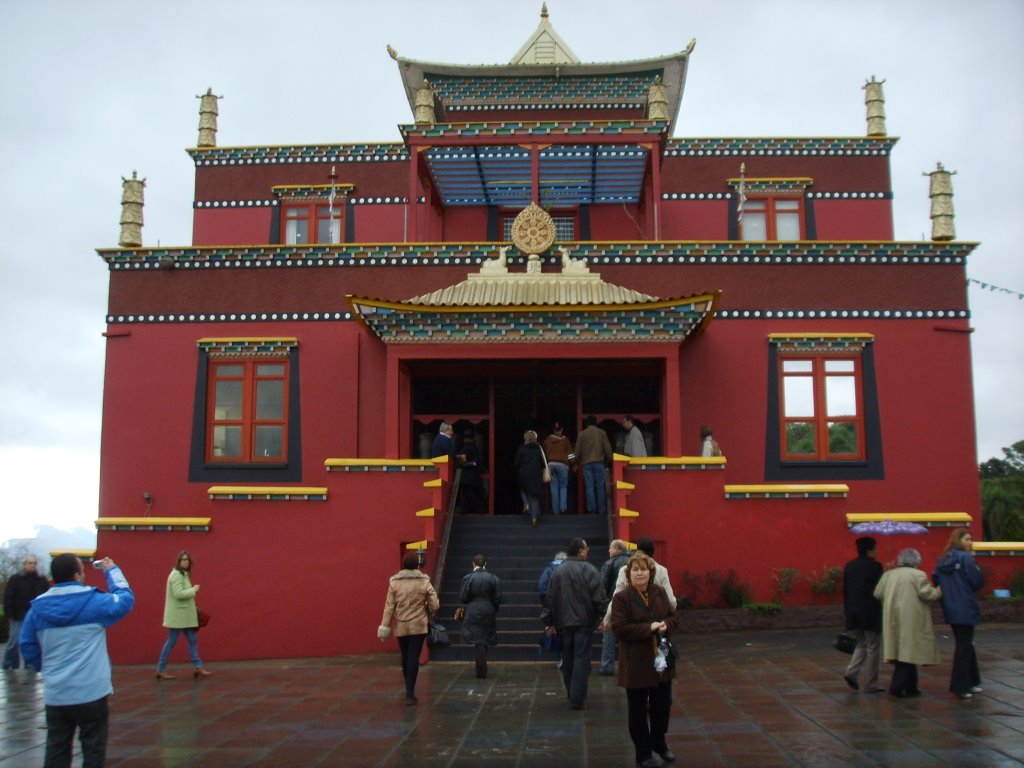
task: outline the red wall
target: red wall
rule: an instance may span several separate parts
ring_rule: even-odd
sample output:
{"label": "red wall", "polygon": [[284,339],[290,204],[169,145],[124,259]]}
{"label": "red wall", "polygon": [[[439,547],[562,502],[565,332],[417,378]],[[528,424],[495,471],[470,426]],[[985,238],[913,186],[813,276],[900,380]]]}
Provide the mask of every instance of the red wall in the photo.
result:
{"label": "red wall", "polygon": [[266,244],[270,235],[272,218],[280,214],[280,207],[257,207],[205,209],[195,209],[193,215],[193,246],[238,245],[255,245]]}

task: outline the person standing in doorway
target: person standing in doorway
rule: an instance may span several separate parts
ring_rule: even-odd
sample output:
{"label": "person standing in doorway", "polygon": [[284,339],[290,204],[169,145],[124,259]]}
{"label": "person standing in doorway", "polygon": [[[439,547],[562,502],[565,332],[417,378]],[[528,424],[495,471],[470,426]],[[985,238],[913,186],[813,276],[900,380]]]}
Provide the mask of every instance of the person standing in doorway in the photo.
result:
{"label": "person standing in doorway", "polygon": [[[435,437],[431,447],[431,458],[435,458],[443,456],[448,456],[453,465],[455,460],[454,429],[452,425],[446,421],[442,421],[440,425],[438,433]],[[454,473],[454,465],[452,470]]]}
{"label": "person standing in doorway", "polygon": [[19,636],[21,627],[32,600],[49,590],[49,581],[37,571],[38,561],[35,555],[30,554],[25,557],[22,570],[9,578],[4,591],[3,610],[8,623],[9,636],[4,655],[3,670],[14,670],[19,668],[21,661],[19,651]]}
{"label": "person standing in doorway", "polygon": [[945,620],[951,627],[955,640],[955,646],[949,691],[963,699],[970,699],[974,694],[981,693],[979,668],[974,643],[975,627],[981,623],[980,607],[975,593],[984,586],[985,578],[971,553],[973,542],[972,535],[968,528],[956,528],[951,533],[948,544],[938,560],[933,577],[942,591],[942,607]]}
{"label": "person standing in doorway", "polygon": [[119,567],[108,557],[101,560],[108,593],[84,585],[84,566],[75,554],[63,553],[53,558],[50,569],[55,586],[34,600],[21,628],[20,645],[26,666],[42,672],[47,732],[44,765],[48,768],[71,766],[75,731],[79,732],[84,768],[96,768],[104,766],[109,728],[109,698],[113,691],[110,660],[106,644],[106,629],[122,619],[133,609],[135,597]]}
{"label": "person standing in doorway", "polygon": [[577,459],[583,468],[587,514],[605,514],[607,510],[606,487],[606,469],[612,462],[612,448],[606,433],[597,424],[597,419],[593,415],[585,417],[584,426],[577,439],[576,446]]}
{"label": "person standing in doorway", "polygon": [[844,609],[846,629],[856,637],[856,647],[844,674],[845,682],[854,690],[861,690],[859,679],[863,669],[865,679],[864,692],[877,693],[885,690],[878,685],[882,620],[882,605],[872,594],[883,574],[883,566],[878,562],[876,540],[871,537],[860,537],[856,541],[857,558],[847,562],[844,568]]}
{"label": "person standing in doorway", "polygon": [[562,426],[559,422],[555,422],[552,428],[552,432],[544,440],[542,446],[547,458],[551,476],[550,488],[553,514],[565,514],[567,510],[568,487],[571,462],[574,457],[573,452],[573,444],[565,434]]}
{"label": "person standing in doorway", "polygon": [[462,514],[482,514],[486,512],[486,502],[483,485],[481,456],[474,431],[470,430],[464,433],[460,456],[460,466],[462,470],[460,482],[460,490],[462,502],[461,510]]}
{"label": "person standing in doorway", "polygon": [[623,419],[622,424],[626,432],[623,451],[624,450],[625,455],[636,458],[641,457],[645,457],[648,455],[644,438],[632,415],[626,415]]}
{"label": "person standing in doorway", "polygon": [[607,602],[597,569],[587,561],[588,545],[584,539],[574,538],[569,542],[567,559],[553,571],[542,616],[546,633],[552,637],[556,632],[561,635],[563,646],[562,676],[570,707],[575,710],[583,709],[588,689],[588,678],[591,670],[592,640],[594,630],[605,609]]}
{"label": "person standing in doorway", "polygon": [[474,652],[476,677],[482,679],[487,677],[487,659],[488,647],[497,645],[496,616],[502,601],[501,586],[498,578],[486,570],[486,559],[483,554],[477,554],[472,559],[473,570],[463,578],[460,590],[459,602],[466,607],[462,627],[462,642],[474,646]]}

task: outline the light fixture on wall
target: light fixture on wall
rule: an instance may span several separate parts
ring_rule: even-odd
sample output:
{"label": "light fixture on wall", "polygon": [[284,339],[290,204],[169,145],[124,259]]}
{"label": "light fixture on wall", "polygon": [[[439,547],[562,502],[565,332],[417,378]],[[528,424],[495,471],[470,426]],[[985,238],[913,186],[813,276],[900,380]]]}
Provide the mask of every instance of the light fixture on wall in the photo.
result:
{"label": "light fixture on wall", "polygon": [[148,517],[152,509],[153,499],[152,494],[148,492],[143,492],[142,495],[143,500],[146,502],[146,509],[145,513]]}

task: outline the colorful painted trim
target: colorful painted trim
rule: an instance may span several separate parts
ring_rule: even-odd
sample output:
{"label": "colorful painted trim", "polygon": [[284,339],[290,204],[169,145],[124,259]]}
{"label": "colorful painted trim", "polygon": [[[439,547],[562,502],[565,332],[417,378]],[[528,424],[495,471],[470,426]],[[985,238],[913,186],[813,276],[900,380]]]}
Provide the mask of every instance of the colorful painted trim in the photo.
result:
{"label": "colorful painted trim", "polygon": [[716,319],[732,320],[759,319],[879,319],[884,320],[903,319],[909,320],[930,319],[970,319],[970,310],[960,309],[877,309],[843,310],[789,309],[747,309],[721,310],[716,315]]}
{"label": "colorful painted trim", "polygon": [[640,516],[639,512],[625,508],[619,508],[618,513],[617,513],[619,517],[628,518],[636,518]]}
{"label": "colorful painted trim", "polygon": [[60,549],[51,550],[48,554],[51,558],[61,554],[71,554],[76,556],[81,559],[84,563],[91,563],[94,558],[95,558],[96,550],[92,549],[72,549],[62,548]]}
{"label": "colorful painted trim", "polygon": [[335,458],[334,458],[330,458],[324,461],[325,469],[329,472],[335,471],[354,472],[437,472],[437,464],[434,460],[396,459]]}
{"label": "colorful painted trim", "polygon": [[571,121],[563,120],[539,121],[520,121],[448,123],[401,125],[400,130],[404,138],[441,139],[488,138],[505,138],[510,140],[533,136],[570,136],[574,137],[623,136],[662,136],[668,129],[668,121],[632,120]]}
{"label": "colorful painted trim", "polygon": [[963,512],[919,512],[917,513],[847,513],[846,518],[848,527],[864,522],[881,522],[888,520],[899,522],[913,522],[929,527],[947,527],[968,526],[972,521],[971,515]]}
{"label": "colorful painted trim", "polygon": [[703,325],[713,311],[714,297],[707,295],[691,300],[625,306],[603,305],[515,307],[506,308],[482,307],[435,308],[351,298],[353,309],[371,331],[388,344],[571,342],[680,342]]}
{"label": "colorful painted trim", "polygon": [[1024,556],[1024,542],[1010,541],[1003,542],[985,541],[980,542],[975,541],[972,546],[973,553],[978,556],[994,556],[998,555],[1017,556]]}
{"label": "colorful painted trim", "polygon": [[849,486],[845,484],[756,484],[752,485],[727,485],[723,487],[726,500],[765,499],[809,499],[832,498],[846,498],[849,491]]}
{"label": "colorful painted trim", "polygon": [[[280,205],[280,199],[260,200],[248,200],[219,200],[193,201],[193,209],[219,209],[242,208],[276,207]],[[344,204],[350,207],[357,205],[393,205],[404,204],[408,203],[408,198],[403,196],[349,197],[341,193],[337,201],[338,205]],[[327,195],[321,195],[325,200]]]}
{"label": "colorful painted trim", "polygon": [[106,531],[184,531],[205,532],[211,529],[212,517],[179,518],[163,517],[102,517],[95,521],[96,529]]}
{"label": "colorful painted trim", "polygon": [[349,192],[355,188],[355,184],[345,183],[346,184],[294,185],[276,185],[271,188],[273,193],[280,198],[285,200],[308,199],[328,199],[333,187],[339,205],[343,204]]}
{"label": "colorful painted trim", "polygon": [[406,543],[405,547],[407,550],[420,551],[427,551],[429,544],[428,540],[423,540],[419,541]]}
{"label": "colorful painted trim", "polygon": [[275,164],[409,161],[409,153],[402,143],[381,143],[377,144],[355,144],[271,146],[192,148],[187,150],[196,166],[219,166]]}
{"label": "colorful painted trim", "polygon": [[436,516],[436,510],[433,506],[422,510],[418,510],[415,514],[416,517],[427,518],[427,517],[432,518]]}
{"label": "colorful painted trim", "polygon": [[447,109],[470,109],[485,105],[496,105],[500,108],[527,108],[548,107],[581,109],[603,107],[646,107],[648,89],[657,77],[664,78],[664,68],[638,72],[591,75],[575,75],[521,77],[453,76],[425,72],[425,77]]}
{"label": "colorful painted trim", "polygon": [[[805,191],[804,198],[812,199],[893,199],[895,195],[890,191],[869,192],[829,191],[815,192]],[[684,200],[728,200],[735,197],[735,193],[709,192],[692,192],[680,193],[663,191],[660,199],[673,201]]]}
{"label": "colorful painted trim", "polygon": [[212,357],[289,356],[292,350],[300,346],[296,337],[271,338],[249,337],[237,338],[202,338],[197,341],[197,346]]}
{"label": "colorful painted trim", "polygon": [[665,148],[665,157],[686,156],[829,155],[839,156],[848,155],[889,155],[898,137],[834,137],[830,138],[677,138],[669,139]]}
{"label": "colorful painted trim", "polygon": [[683,470],[724,470],[727,463],[726,457],[655,457],[633,458],[629,459],[628,469],[632,470],[649,471]]}
{"label": "colorful painted trim", "polygon": [[836,352],[859,351],[874,341],[874,335],[867,333],[768,333],[768,343],[775,344],[780,352]]}
{"label": "colorful painted trim", "polygon": [[[767,194],[771,193],[790,194],[803,194],[808,186],[814,183],[812,178],[800,177],[802,178],[746,178],[742,180],[746,194]],[[738,188],[741,182],[740,178],[728,178],[725,183],[732,188]]]}
{"label": "colorful painted trim", "polygon": [[[825,264],[836,265],[891,264],[936,264],[965,265],[967,256],[979,245],[973,242],[904,242],[890,241],[856,242],[805,241],[789,242],[691,241],[635,242],[579,242],[571,243],[574,258],[585,258],[590,265],[628,264]],[[96,249],[111,270],[245,268],[289,267],[432,266],[462,263],[476,265],[496,254],[503,242],[486,243],[394,243],[231,246],[127,249],[123,248]],[[509,265],[525,264],[524,257],[509,255]],[[549,255],[542,261],[552,265],[560,263],[558,256]]]}
{"label": "colorful painted trim", "polygon": [[251,486],[213,486],[208,489],[208,495],[211,500],[247,500],[326,501],[328,493],[327,487],[273,487]]}

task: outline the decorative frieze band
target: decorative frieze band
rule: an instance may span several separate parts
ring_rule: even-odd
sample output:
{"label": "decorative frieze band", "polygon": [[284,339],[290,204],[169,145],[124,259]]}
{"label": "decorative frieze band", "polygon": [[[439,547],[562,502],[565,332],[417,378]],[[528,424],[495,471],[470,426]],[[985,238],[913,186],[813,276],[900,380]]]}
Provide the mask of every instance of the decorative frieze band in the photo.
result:
{"label": "decorative frieze band", "polygon": [[[233,200],[193,201],[193,209],[257,208],[262,207],[275,207],[280,205],[280,199],[272,199],[268,200]],[[345,204],[349,206],[359,205],[406,204],[409,198],[401,196],[353,197],[345,197],[340,195],[336,203],[338,205]],[[325,199],[326,196],[322,194],[317,196]]]}
{"label": "decorative frieze band", "polygon": [[[820,192],[805,192],[804,197],[808,199],[893,199],[893,193],[880,191],[875,192],[824,191]],[[683,193],[673,192],[662,192],[661,200],[729,200],[735,197],[735,193],[713,192],[687,192]]]}
{"label": "decorative frieze band", "polygon": [[236,357],[273,356],[282,357],[290,355],[291,351],[299,346],[298,339],[293,337],[274,338],[252,337],[240,337],[238,338],[202,338],[197,341],[197,346],[212,357]]}
{"label": "decorative frieze band", "polygon": [[673,138],[666,143],[665,156],[726,156],[821,155],[832,156],[855,155],[889,155],[898,137],[839,137],[835,138]]}
{"label": "decorative frieze band", "polygon": [[233,147],[193,148],[187,151],[197,167],[206,166],[312,163],[381,162],[408,161],[410,155],[402,143],[383,143],[379,144],[318,145],[305,146]]}

